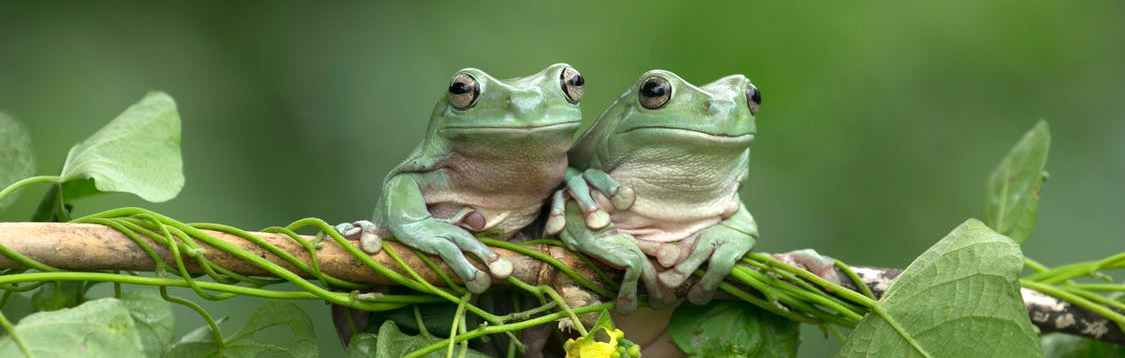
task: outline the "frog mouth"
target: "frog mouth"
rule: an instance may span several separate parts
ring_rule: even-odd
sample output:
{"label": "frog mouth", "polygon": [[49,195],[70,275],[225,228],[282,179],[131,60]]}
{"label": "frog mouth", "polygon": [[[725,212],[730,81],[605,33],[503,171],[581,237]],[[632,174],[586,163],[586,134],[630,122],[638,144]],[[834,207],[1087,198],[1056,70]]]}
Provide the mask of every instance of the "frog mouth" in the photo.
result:
{"label": "frog mouth", "polygon": [[617,133],[622,134],[639,131],[648,132],[661,132],[678,135],[684,135],[698,138],[714,142],[726,142],[739,143],[752,141],[756,137],[756,132],[738,133],[731,134],[723,133],[714,133],[696,129],[661,126],[644,126],[629,128]]}
{"label": "frog mouth", "polygon": [[517,132],[526,133],[543,131],[564,130],[578,127],[581,122],[579,119],[575,121],[570,121],[546,124],[538,125],[489,126],[450,126],[440,129],[443,131],[467,131],[472,130],[490,132]]}

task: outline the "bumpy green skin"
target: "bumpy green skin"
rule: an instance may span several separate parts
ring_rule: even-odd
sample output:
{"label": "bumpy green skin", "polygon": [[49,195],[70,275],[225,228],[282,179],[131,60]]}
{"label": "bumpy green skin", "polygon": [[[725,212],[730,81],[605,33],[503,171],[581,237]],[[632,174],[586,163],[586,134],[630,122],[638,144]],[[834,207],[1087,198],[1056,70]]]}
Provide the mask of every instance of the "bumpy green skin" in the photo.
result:
{"label": "bumpy green skin", "polygon": [[445,93],[437,102],[424,140],[409,157],[390,172],[384,180],[382,196],[375,209],[374,223],[362,222],[342,225],[337,229],[352,236],[362,227],[361,246],[367,252],[376,252],[381,248],[380,237],[393,236],[403,243],[427,253],[439,255],[474,293],[484,292],[491,283],[489,275],[475,268],[462,253],[469,252],[486,262],[493,276],[503,278],[511,274],[511,264],[478,241],[472,233],[485,232],[502,239],[512,238],[536,219],[544,202],[563,179],[567,168],[566,152],[581,120],[581,112],[577,103],[569,100],[560,84],[560,75],[569,65],[556,63],[540,72],[526,77],[500,81],[477,69],[463,69],[457,74],[468,74],[479,83],[479,96],[472,107],[462,110],[451,105],[450,93]]}
{"label": "bumpy green skin", "polygon": [[[644,282],[653,304],[668,303],[675,298],[668,293],[706,261],[708,268],[701,280],[688,294],[689,301],[699,304],[709,301],[717,286],[742,256],[752,248],[757,236],[757,225],[739,198],[738,190],[748,171],[749,146],[756,134],[755,118],[749,108],[746,93],[753,85],[742,75],[728,76],[698,88],[668,71],[653,70],[645,74],[616,100],[583,135],[569,153],[571,169],[567,176],[567,193],[575,200],[565,204],[565,226],[560,224],[564,207],[562,194],[556,192],[546,230],[559,231],[564,242],[606,262],[627,269],[619,297],[619,310],[628,311],[636,307],[637,281]],[[640,104],[640,88],[651,77],[663,77],[671,86],[671,97],[663,108],[649,109]],[[656,258],[655,266],[645,255]]]}

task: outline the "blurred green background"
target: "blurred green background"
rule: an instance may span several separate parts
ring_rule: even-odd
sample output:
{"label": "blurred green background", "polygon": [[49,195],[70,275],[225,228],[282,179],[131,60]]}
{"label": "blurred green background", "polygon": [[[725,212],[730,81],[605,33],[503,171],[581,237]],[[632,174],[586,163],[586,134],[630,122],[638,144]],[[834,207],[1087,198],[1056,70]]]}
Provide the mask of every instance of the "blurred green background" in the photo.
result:
{"label": "blurred green background", "polygon": [[[369,217],[382,177],[419,142],[434,102],[458,68],[475,66],[501,78],[531,74],[554,62],[568,62],[584,73],[588,89],[581,105],[589,122],[645,70],[662,67],[700,84],[734,72],[748,75],[763,92],[764,102],[744,199],[762,227],[761,250],[778,251],[810,247],[855,264],[901,267],[960,222],[979,213],[986,175],[1013,143],[1038,119],[1048,119],[1054,136],[1038,226],[1025,248],[1028,255],[1050,265],[1122,252],[1125,227],[1125,96],[1125,2],[1071,2],[1006,0],[913,3],[799,2],[722,4],[687,1],[605,2],[444,2],[334,3],[309,6],[287,2],[142,2],[0,2],[0,107],[28,126],[33,136],[40,174],[57,173],[69,148],[151,90],[164,90],[177,99],[183,122],[183,149],[187,186],[171,203],[150,204],[123,193],[77,202],[79,215],[125,205],[142,205],[185,221],[212,221],[250,229],[281,224],[312,215],[335,223]],[[317,324],[323,357],[341,354],[323,303],[304,304]],[[234,315],[225,332],[234,332],[255,300],[242,299],[209,304],[214,315]],[[808,329],[802,357],[824,357],[837,344]],[[0,219],[24,221],[43,190],[36,188]],[[182,331],[202,325],[199,318],[185,311],[176,322]]]}

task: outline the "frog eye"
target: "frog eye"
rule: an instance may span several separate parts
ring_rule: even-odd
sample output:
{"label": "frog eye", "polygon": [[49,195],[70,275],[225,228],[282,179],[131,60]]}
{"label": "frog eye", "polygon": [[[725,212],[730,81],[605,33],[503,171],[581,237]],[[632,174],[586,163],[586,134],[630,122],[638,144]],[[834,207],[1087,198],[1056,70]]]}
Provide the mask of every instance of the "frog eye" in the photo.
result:
{"label": "frog eye", "polygon": [[480,87],[478,82],[470,75],[462,73],[454,77],[449,87],[449,100],[451,105],[456,109],[463,110],[470,108],[474,105],[480,93]]}
{"label": "frog eye", "polygon": [[750,84],[746,91],[747,104],[751,115],[756,115],[756,114],[760,108],[762,100],[761,93],[754,85]]}
{"label": "frog eye", "polygon": [[648,109],[658,109],[666,105],[670,98],[672,90],[670,83],[665,79],[661,77],[650,77],[644,82],[639,91],[639,100],[642,106]]}
{"label": "frog eye", "polygon": [[561,87],[569,102],[576,105],[580,100],[584,93],[584,77],[575,69],[567,67],[560,74]]}

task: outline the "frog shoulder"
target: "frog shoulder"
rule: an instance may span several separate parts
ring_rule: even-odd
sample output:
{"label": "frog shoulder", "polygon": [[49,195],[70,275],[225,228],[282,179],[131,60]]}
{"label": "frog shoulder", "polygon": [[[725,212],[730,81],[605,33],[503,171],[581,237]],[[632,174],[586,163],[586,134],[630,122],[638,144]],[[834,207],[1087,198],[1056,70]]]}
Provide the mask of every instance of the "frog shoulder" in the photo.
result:
{"label": "frog shoulder", "polygon": [[417,146],[407,158],[393,169],[388,175],[389,177],[399,173],[414,173],[431,171],[441,167],[441,161],[446,157],[440,150],[436,150],[424,142]]}

